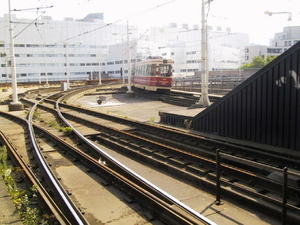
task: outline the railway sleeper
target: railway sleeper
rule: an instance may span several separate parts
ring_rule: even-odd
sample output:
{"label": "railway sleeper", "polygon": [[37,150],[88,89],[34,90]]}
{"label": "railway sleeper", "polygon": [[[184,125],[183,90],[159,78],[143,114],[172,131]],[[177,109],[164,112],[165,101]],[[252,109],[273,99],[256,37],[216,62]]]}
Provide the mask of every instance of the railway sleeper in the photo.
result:
{"label": "railway sleeper", "polygon": [[[295,187],[300,188],[300,176],[289,175],[288,178],[288,185],[294,186]],[[283,181],[283,174],[278,172],[273,172],[271,173],[266,177],[272,180],[274,180],[282,183]]]}
{"label": "railway sleeper", "polygon": [[186,166],[186,170],[189,172],[194,174],[198,176],[205,176],[209,173],[213,171],[209,170],[206,169],[202,168],[201,168],[198,166],[192,165],[194,164],[190,164]]}
{"label": "railway sleeper", "polygon": [[169,158],[168,160],[168,164],[170,164],[180,168],[184,168],[188,165],[189,165],[193,164],[189,162],[181,159],[175,158]]}
{"label": "railway sleeper", "polygon": [[212,153],[211,153],[213,150],[213,156],[215,156],[215,148],[203,145],[199,146],[188,146],[190,145],[186,142],[184,141],[187,139],[177,139],[173,140],[167,139],[163,137],[157,137],[157,134],[153,135],[142,132],[144,133],[141,133],[139,131],[139,135],[141,135],[146,138],[153,140],[157,142],[171,146],[175,148],[176,148],[187,151],[190,153],[194,153],[195,154],[212,158]]}
{"label": "railway sleeper", "polygon": [[146,154],[144,155],[150,156],[154,154],[154,152],[158,152],[156,150],[152,150],[154,149],[148,147],[142,146],[139,150],[139,152],[142,154]]}
{"label": "railway sleeper", "polygon": [[152,157],[160,160],[161,161],[166,162],[171,158],[172,158],[174,157],[170,155],[165,153],[159,152],[154,152],[153,156]]}

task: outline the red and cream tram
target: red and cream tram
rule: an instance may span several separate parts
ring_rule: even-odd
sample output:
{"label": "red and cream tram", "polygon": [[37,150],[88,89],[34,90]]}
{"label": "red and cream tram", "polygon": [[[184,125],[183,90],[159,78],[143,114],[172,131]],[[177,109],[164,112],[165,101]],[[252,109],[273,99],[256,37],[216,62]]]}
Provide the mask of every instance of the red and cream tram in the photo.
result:
{"label": "red and cream tram", "polygon": [[161,92],[166,91],[170,91],[171,87],[172,77],[172,67],[173,61],[169,59],[164,59],[157,57],[151,57],[146,60],[138,62],[134,66],[132,76],[132,83],[134,87],[151,91],[156,91]]}

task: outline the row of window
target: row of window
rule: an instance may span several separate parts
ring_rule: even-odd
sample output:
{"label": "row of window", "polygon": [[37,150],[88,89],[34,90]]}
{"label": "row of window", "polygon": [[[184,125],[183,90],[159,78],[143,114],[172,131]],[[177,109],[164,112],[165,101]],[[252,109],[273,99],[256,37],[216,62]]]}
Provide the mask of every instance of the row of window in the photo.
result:
{"label": "row of window", "polygon": [[[14,47],[19,47],[36,48],[64,48],[67,46],[65,45],[53,45],[37,44],[14,44]],[[96,45],[75,45],[71,44],[73,45],[68,45],[68,48],[95,48],[104,48],[104,46]],[[5,47],[5,44],[0,44],[0,47]]]}
{"label": "row of window", "polygon": [[[167,53],[162,53],[162,56],[167,56]],[[174,55],[174,52],[169,53],[172,55]],[[159,49],[161,49],[160,47]]]}
{"label": "row of window", "polygon": [[186,62],[187,64],[196,63],[200,63],[202,61],[198,60],[187,60]]}
{"label": "row of window", "polygon": [[282,49],[280,48],[275,49],[273,48],[268,48],[267,51],[267,53],[282,53]]}
{"label": "row of window", "polygon": [[[118,60],[120,61],[114,61],[116,62],[110,61],[112,62],[107,62],[107,65],[113,65],[118,64],[122,64],[123,62],[122,60]],[[135,59],[131,59],[131,63],[134,63],[138,60]],[[128,60],[124,60],[124,62],[124,64],[127,64]]]}
{"label": "row of window", "polygon": [[196,54],[196,51],[192,51],[190,52],[186,52],[187,55],[191,55]]}
{"label": "row of window", "polygon": [[[121,74],[121,71],[119,70],[115,70],[117,71],[107,71],[108,74]],[[125,74],[128,73],[128,70],[124,70],[123,74],[124,72]]]}
{"label": "row of window", "polygon": [[[15,54],[15,57],[66,57],[66,54]],[[68,57],[96,57],[96,54],[69,54]]]}
{"label": "row of window", "polygon": [[293,43],[290,39],[290,41],[284,41],[284,46],[292,46],[292,45],[297,43],[298,42],[300,41],[298,40],[294,40]]}
{"label": "row of window", "polygon": [[[18,67],[50,67],[66,67],[66,63],[46,63],[48,64],[42,63],[20,63],[15,65]],[[69,63],[69,66],[99,66],[99,63]],[[1,64],[1,67],[6,67],[6,64]],[[105,66],[105,63],[100,64],[102,65]]]}
{"label": "row of window", "polygon": [[198,71],[198,69],[181,69],[180,72],[193,72]]}
{"label": "row of window", "polygon": [[[16,74],[17,78],[20,77],[33,77],[46,76],[46,73],[27,73],[29,74],[23,73],[18,73]],[[63,72],[57,72],[55,73],[47,73],[47,76],[63,76],[67,74]],[[70,75],[83,75],[90,74],[90,72],[70,72]],[[11,74],[2,74],[1,78],[11,78]]]}

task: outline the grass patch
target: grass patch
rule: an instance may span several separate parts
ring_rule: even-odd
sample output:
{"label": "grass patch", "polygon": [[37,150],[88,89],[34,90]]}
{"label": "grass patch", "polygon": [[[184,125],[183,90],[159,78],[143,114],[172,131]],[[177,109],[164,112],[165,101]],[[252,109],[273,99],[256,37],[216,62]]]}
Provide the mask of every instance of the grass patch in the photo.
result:
{"label": "grass patch", "polygon": [[58,124],[55,120],[51,120],[51,121],[46,122],[47,125],[54,128],[59,129],[60,126]]}
{"label": "grass patch", "polygon": [[154,124],[155,122],[155,117],[150,117],[149,122],[150,124]]}
{"label": "grass patch", "polygon": [[58,131],[60,131],[67,135],[71,135],[73,133],[73,129],[70,127],[62,127],[58,129],[60,130]]}
{"label": "grass patch", "polygon": [[24,225],[25,224],[31,225],[40,224],[45,224],[43,225],[50,224],[43,217],[40,212],[41,211],[33,206],[36,201],[37,196],[36,193],[37,191],[35,186],[33,186],[28,190],[20,190],[17,186],[17,184],[13,176],[14,173],[18,177],[24,176],[22,169],[17,167],[11,167],[7,166],[7,151],[6,146],[0,148],[0,172],[6,185],[9,195],[17,210]]}
{"label": "grass patch", "polygon": [[34,111],[32,119],[33,119],[41,120],[41,117],[39,116],[41,116],[39,112],[38,111]]}

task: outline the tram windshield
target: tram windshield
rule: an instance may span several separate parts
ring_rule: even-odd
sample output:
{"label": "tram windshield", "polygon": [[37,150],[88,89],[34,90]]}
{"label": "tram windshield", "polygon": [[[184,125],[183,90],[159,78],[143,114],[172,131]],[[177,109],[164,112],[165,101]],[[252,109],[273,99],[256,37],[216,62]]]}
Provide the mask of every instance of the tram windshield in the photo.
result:
{"label": "tram windshield", "polygon": [[161,64],[159,65],[160,71],[160,75],[163,76],[167,76],[167,77],[171,76],[171,65]]}

